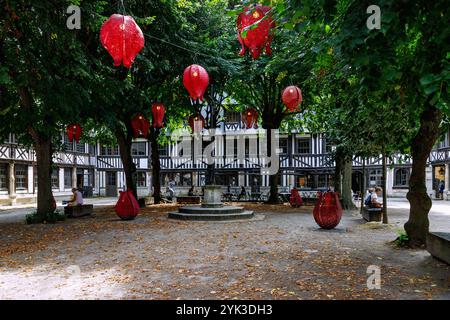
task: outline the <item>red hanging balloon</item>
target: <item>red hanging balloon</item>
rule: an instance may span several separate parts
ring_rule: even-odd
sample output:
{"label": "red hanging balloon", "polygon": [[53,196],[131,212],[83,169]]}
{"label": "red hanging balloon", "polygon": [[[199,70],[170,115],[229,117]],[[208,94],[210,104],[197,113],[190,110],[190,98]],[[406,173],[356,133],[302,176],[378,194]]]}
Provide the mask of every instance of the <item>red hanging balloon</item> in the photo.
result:
{"label": "red hanging balloon", "polygon": [[247,108],[242,114],[242,119],[244,126],[245,129],[249,129],[253,128],[257,129],[258,127],[257,123],[258,121],[258,113],[255,109],[251,108]]}
{"label": "red hanging balloon", "polygon": [[[269,12],[272,8],[268,6],[256,5],[253,10],[248,7],[245,7],[243,12],[239,14],[237,19],[238,39],[241,45],[240,55],[242,56],[246,53],[245,46],[249,49],[251,54],[254,59],[258,58],[263,50],[265,49],[266,54],[271,54],[271,50],[270,45],[273,38],[271,31],[276,25]],[[255,28],[251,27],[257,22],[258,22]]]}
{"label": "red hanging balloon", "polygon": [[316,222],[321,228],[326,229],[331,229],[337,226],[341,220],[342,214],[342,208],[339,199],[339,193],[335,192],[324,192],[326,193],[319,192],[318,194],[319,198],[314,208],[313,213],[314,218]]}
{"label": "red hanging balloon", "polygon": [[118,14],[113,14],[108,20],[104,22],[101,28],[100,33],[101,42],[104,48],[109,52],[113,59],[115,66],[119,66],[123,63],[125,67],[130,68],[135,58],[144,46],[145,42],[144,35],[139,27],[131,16],[125,16]]}
{"label": "red hanging balloon", "polygon": [[82,134],[82,129],[80,125],[78,124],[69,124],[66,129],[66,133],[70,142],[72,142],[74,138],[77,143],[78,143],[80,138]]}
{"label": "red hanging balloon", "polygon": [[137,114],[131,121],[131,126],[132,124],[134,138],[143,137],[147,137],[149,132],[150,122],[141,114]]}
{"label": "red hanging balloon", "polygon": [[155,103],[152,105],[153,123],[153,127],[156,128],[162,128],[163,126],[163,121],[165,113],[165,108],[163,104],[161,103]]}
{"label": "red hanging balloon", "polygon": [[194,100],[199,99],[202,101],[204,100],[204,94],[209,84],[209,76],[207,72],[203,67],[199,65],[194,64],[184,69],[183,80],[183,84],[189,93],[190,97]]}
{"label": "red hanging balloon", "polygon": [[205,120],[203,116],[200,114],[194,114],[196,115],[191,115],[188,120],[189,125],[191,128],[193,133],[194,132],[199,132],[203,130],[205,124]]}
{"label": "red hanging balloon", "polygon": [[282,94],[282,100],[290,112],[292,112],[296,111],[299,105],[301,104],[302,100],[302,94],[300,89],[296,86],[287,86],[289,87],[285,88]]}
{"label": "red hanging balloon", "polygon": [[115,206],[115,210],[117,215],[123,220],[133,220],[137,215],[139,211],[139,205],[131,190],[127,190],[125,191],[120,191],[120,194],[119,199]]}

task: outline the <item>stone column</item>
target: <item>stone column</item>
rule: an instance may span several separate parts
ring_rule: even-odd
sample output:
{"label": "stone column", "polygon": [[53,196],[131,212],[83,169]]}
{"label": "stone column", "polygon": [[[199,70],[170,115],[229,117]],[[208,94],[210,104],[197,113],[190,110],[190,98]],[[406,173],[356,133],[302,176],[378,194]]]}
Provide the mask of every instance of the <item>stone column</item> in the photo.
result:
{"label": "stone column", "polygon": [[72,188],[77,188],[77,169],[75,165],[72,169]]}
{"label": "stone column", "polygon": [[9,197],[11,200],[11,205],[14,205],[16,202],[16,195],[15,190],[16,192],[15,183],[15,166],[14,162],[10,162],[8,168],[9,185],[8,187],[9,193]]}

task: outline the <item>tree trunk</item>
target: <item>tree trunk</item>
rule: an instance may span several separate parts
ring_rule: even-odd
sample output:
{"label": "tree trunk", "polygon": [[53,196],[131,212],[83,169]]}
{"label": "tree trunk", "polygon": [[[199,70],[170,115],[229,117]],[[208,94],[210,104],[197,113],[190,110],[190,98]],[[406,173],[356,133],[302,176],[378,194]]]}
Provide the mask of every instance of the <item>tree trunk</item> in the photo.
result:
{"label": "tree trunk", "polygon": [[342,177],[344,156],[340,149],[341,148],[337,148],[335,158],[335,164],[334,185],[334,191],[342,194]]}
{"label": "tree trunk", "polygon": [[426,238],[429,228],[428,214],[432,204],[431,200],[427,194],[425,169],[427,164],[427,160],[434,144],[439,134],[439,128],[442,118],[442,112],[429,104],[420,117],[420,125],[419,130],[412,141],[411,149],[413,163],[409,184],[409,190],[407,197],[410,203],[410,211],[409,220],[405,223],[404,227],[409,239],[409,245],[414,247],[426,245]]}
{"label": "tree trunk", "polygon": [[343,166],[342,183],[342,205],[343,209],[349,210],[353,210],[357,208],[356,207],[353,201],[352,182],[352,159],[351,157],[349,158],[344,160]]}
{"label": "tree trunk", "polygon": [[131,136],[126,134],[119,128],[115,133],[118,142],[120,155],[122,162],[125,175],[126,183],[126,188],[132,191],[137,200],[136,176],[136,166],[133,160],[131,152],[131,145],[132,141]]}
{"label": "tree trunk", "polygon": [[387,174],[386,155],[385,148],[383,145],[382,152],[382,177],[383,199],[383,203],[382,220],[383,224],[388,224],[387,200]]}
{"label": "tree trunk", "polygon": [[152,170],[153,192],[154,204],[159,204],[161,201],[161,177],[160,173],[161,169],[160,164],[160,159],[158,151],[158,141],[157,141],[159,133],[159,129],[150,128],[151,155],[152,166]]}
{"label": "tree trunk", "polygon": [[[267,202],[269,204],[276,204],[280,203],[279,195],[278,195],[279,173],[279,168],[277,168],[277,170],[275,174],[271,175],[269,175],[269,184],[270,188],[269,195]],[[273,157],[272,156],[272,152],[276,153],[276,150],[272,150],[272,143],[271,145],[272,137],[272,131],[269,127],[267,130],[267,137],[266,144],[267,156]],[[272,162],[271,165],[273,165]]]}
{"label": "tree trunk", "polygon": [[37,199],[37,214],[43,218],[49,213],[54,211],[53,205],[53,198],[51,182],[52,162],[52,158],[53,154],[51,138],[47,137],[44,135],[33,130],[32,136],[33,138],[33,146],[35,151],[37,167],[37,182],[38,186]]}
{"label": "tree trunk", "polygon": [[362,179],[360,188],[361,196],[360,212],[362,215],[362,213],[364,206],[365,195],[366,177],[366,172],[365,161],[365,157],[362,157],[363,164],[362,167]]}

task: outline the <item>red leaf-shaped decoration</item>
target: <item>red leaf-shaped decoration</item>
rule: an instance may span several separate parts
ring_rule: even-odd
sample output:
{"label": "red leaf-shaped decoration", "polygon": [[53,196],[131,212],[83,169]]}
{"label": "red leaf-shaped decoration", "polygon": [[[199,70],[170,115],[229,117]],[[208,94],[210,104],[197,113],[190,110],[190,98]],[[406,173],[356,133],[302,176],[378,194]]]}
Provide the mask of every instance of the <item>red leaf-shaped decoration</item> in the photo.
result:
{"label": "red leaf-shaped decoration", "polygon": [[190,97],[194,100],[199,99],[202,101],[204,100],[204,94],[209,84],[209,76],[207,72],[203,67],[199,65],[194,64],[184,69],[183,80],[183,84],[189,93]]}
{"label": "red leaf-shaped decoration", "polygon": [[153,127],[156,128],[162,128],[163,126],[163,121],[166,109],[165,111],[165,109],[164,105],[161,103],[155,103],[152,105],[153,123]]}
{"label": "red leaf-shaped decoration", "polygon": [[141,114],[137,114],[131,121],[131,126],[132,124],[134,138],[143,137],[147,137],[149,132],[150,124],[149,120],[148,120]]}
{"label": "red leaf-shaped decoration", "polygon": [[192,132],[199,132],[202,130],[203,130],[205,124],[205,120],[203,116],[200,114],[194,114],[196,115],[191,115],[188,120],[188,123],[192,130]]}
{"label": "red leaf-shaped decoration", "polygon": [[72,142],[74,138],[77,143],[78,143],[80,138],[82,134],[82,130],[81,125],[75,123],[73,124],[69,124],[66,129],[66,133],[70,142]]}
{"label": "red leaf-shaped decoration", "polygon": [[339,199],[339,193],[335,192],[326,192],[324,193],[318,192],[319,198],[314,208],[313,213],[314,218],[316,222],[321,228],[328,229],[332,229],[338,225],[341,219],[342,215],[342,208]]}
{"label": "red leaf-shaped decoration", "polygon": [[101,28],[100,33],[101,42],[104,48],[109,52],[113,59],[115,66],[119,66],[123,63],[125,67],[130,68],[136,56],[142,49],[145,43],[144,35],[139,27],[131,16],[125,16],[118,14],[114,14],[105,22],[104,22]]}
{"label": "red leaf-shaped decoration", "polygon": [[292,112],[296,111],[299,105],[301,104],[302,100],[302,94],[300,89],[296,86],[287,86],[289,87],[285,88],[282,94],[282,100],[290,112]]}
{"label": "red leaf-shaped decoration", "polygon": [[117,215],[123,220],[133,220],[137,215],[139,211],[139,205],[131,190],[127,190],[125,191],[120,191],[120,194],[119,199],[115,206],[115,210]]}
{"label": "red leaf-shaped decoration", "polygon": [[257,123],[258,121],[258,113],[255,109],[251,108],[247,108],[242,114],[242,120],[244,125],[244,129],[249,129],[253,128],[257,129],[258,127]]}
{"label": "red leaf-shaped decoration", "polygon": [[[256,5],[252,11],[249,7],[245,7],[243,12],[239,14],[237,19],[238,39],[241,45],[241,49],[240,54],[241,56],[245,55],[245,46],[249,49],[251,54],[254,59],[258,58],[263,50],[265,49],[266,54],[271,54],[271,50],[270,45],[273,38],[270,31],[275,27],[275,23],[270,13],[271,7],[259,5]],[[252,25],[259,21],[255,28],[251,27]],[[245,35],[243,33],[248,26],[247,31]]]}

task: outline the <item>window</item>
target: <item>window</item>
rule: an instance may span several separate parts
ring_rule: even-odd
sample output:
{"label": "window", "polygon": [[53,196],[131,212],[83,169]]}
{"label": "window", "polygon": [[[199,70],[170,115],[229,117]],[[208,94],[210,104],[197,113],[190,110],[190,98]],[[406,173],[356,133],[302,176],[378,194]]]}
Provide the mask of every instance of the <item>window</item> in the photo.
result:
{"label": "window", "polygon": [[5,164],[0,164],[0,190],[3,191],[8,190],[8,176],[7,165]]}
{"label": "window", "polygon": [[131,152],[133,156],[145,156],[146,154],[146,143],[144,142],[136,142],[131,144]]}
{"label": "window", "polygon": [[181,176],[181,181],[180,181],[182,186],[191,186],[192,184],[192,175],[189,171],[189,173],[182,173]]}
{"label": "window", "polygon": [[86,151],[85,144],[83,143],[76,143],[75,149],[76,147],[76,152],[81,153],[86,153]]}
{"label": "window", "polygon": [[410,170],[406,168],[400,168],[395,170],[394,179],[394,186],[397,187],[408,187],[409,178],[410,174]]}
{"label": "window", "polygon": [[139,187],[146,187],[147,183],[146,182],[146,172],[137,172],[136,183],[138,188]]}
{"label": "window", "polygon": [[280,138],[279,143],[279,148],[281,153],[279,154],[288,154],[288,139],[286,138]]}
{"label": "window", "polygon": [[297,140],[297,153],[300,154],[309,154],[311,153],[310,146],[310,139],[306,138],[302,138]]}
{"label": "window", "polygon": [[67,135],[63,135],[63,139],[64,149],[66,151],[73,151],[73,142],[70,142],[68,137]]}
{"label": "window", "polygon": [[369,183],[371,187],[377,186],[381,186],[382,184],[382,169],[371,169],[369,172]]}
{"label": "window", "polygon": [[96,154],[96,145],[90,144],[88,146],[88,151],[91,156],[97,155]]}
{"label": "window", "polygon": [[16,190],[26,190],[28,187],[28,167],[25,165],[15,165],[15,184]]}
{"label": "window", "polygon": [[72,187],[72,168],[64,168],[64,188],[66,188],[67,189]]}
{"label": "window", "polygon": [[225,117],[224,117],[227,123],[239,123],[241,120],[241,115],[239,112],[229,111],[225,111]]}
{"label": "window", "polygon": [[158,143],[158,152],[160,156],[167,156],[168,154],[168,146],[166,145],[159,145]]}
{"label": "window", "polygon": [[329,143],[328,139],[324,138],[326,139],[323,139],[323,153],[331,153],[332,151],[332,147],[331,143]]}
{"label": "window", "polygon": [[297,187],[301,189],[306,188],[312,188],[312,177],[309,175],[301,175],[297,177]]}
{"label": "window", "polygon": [[59,189],[59,168],[55,168],[52,170],[51,179],[52,189]]}
{"label": "window", "polygon": [[119,147],[117,146],[110,147],[104,146],[102,146],[100,152],[101,150],[101,155],[119,155]]}
{"label": "window", "polygon": [[116,186],[117,180],[117,173],[112,171],[108,171],[107,173],[106,171],[106,186]]}

